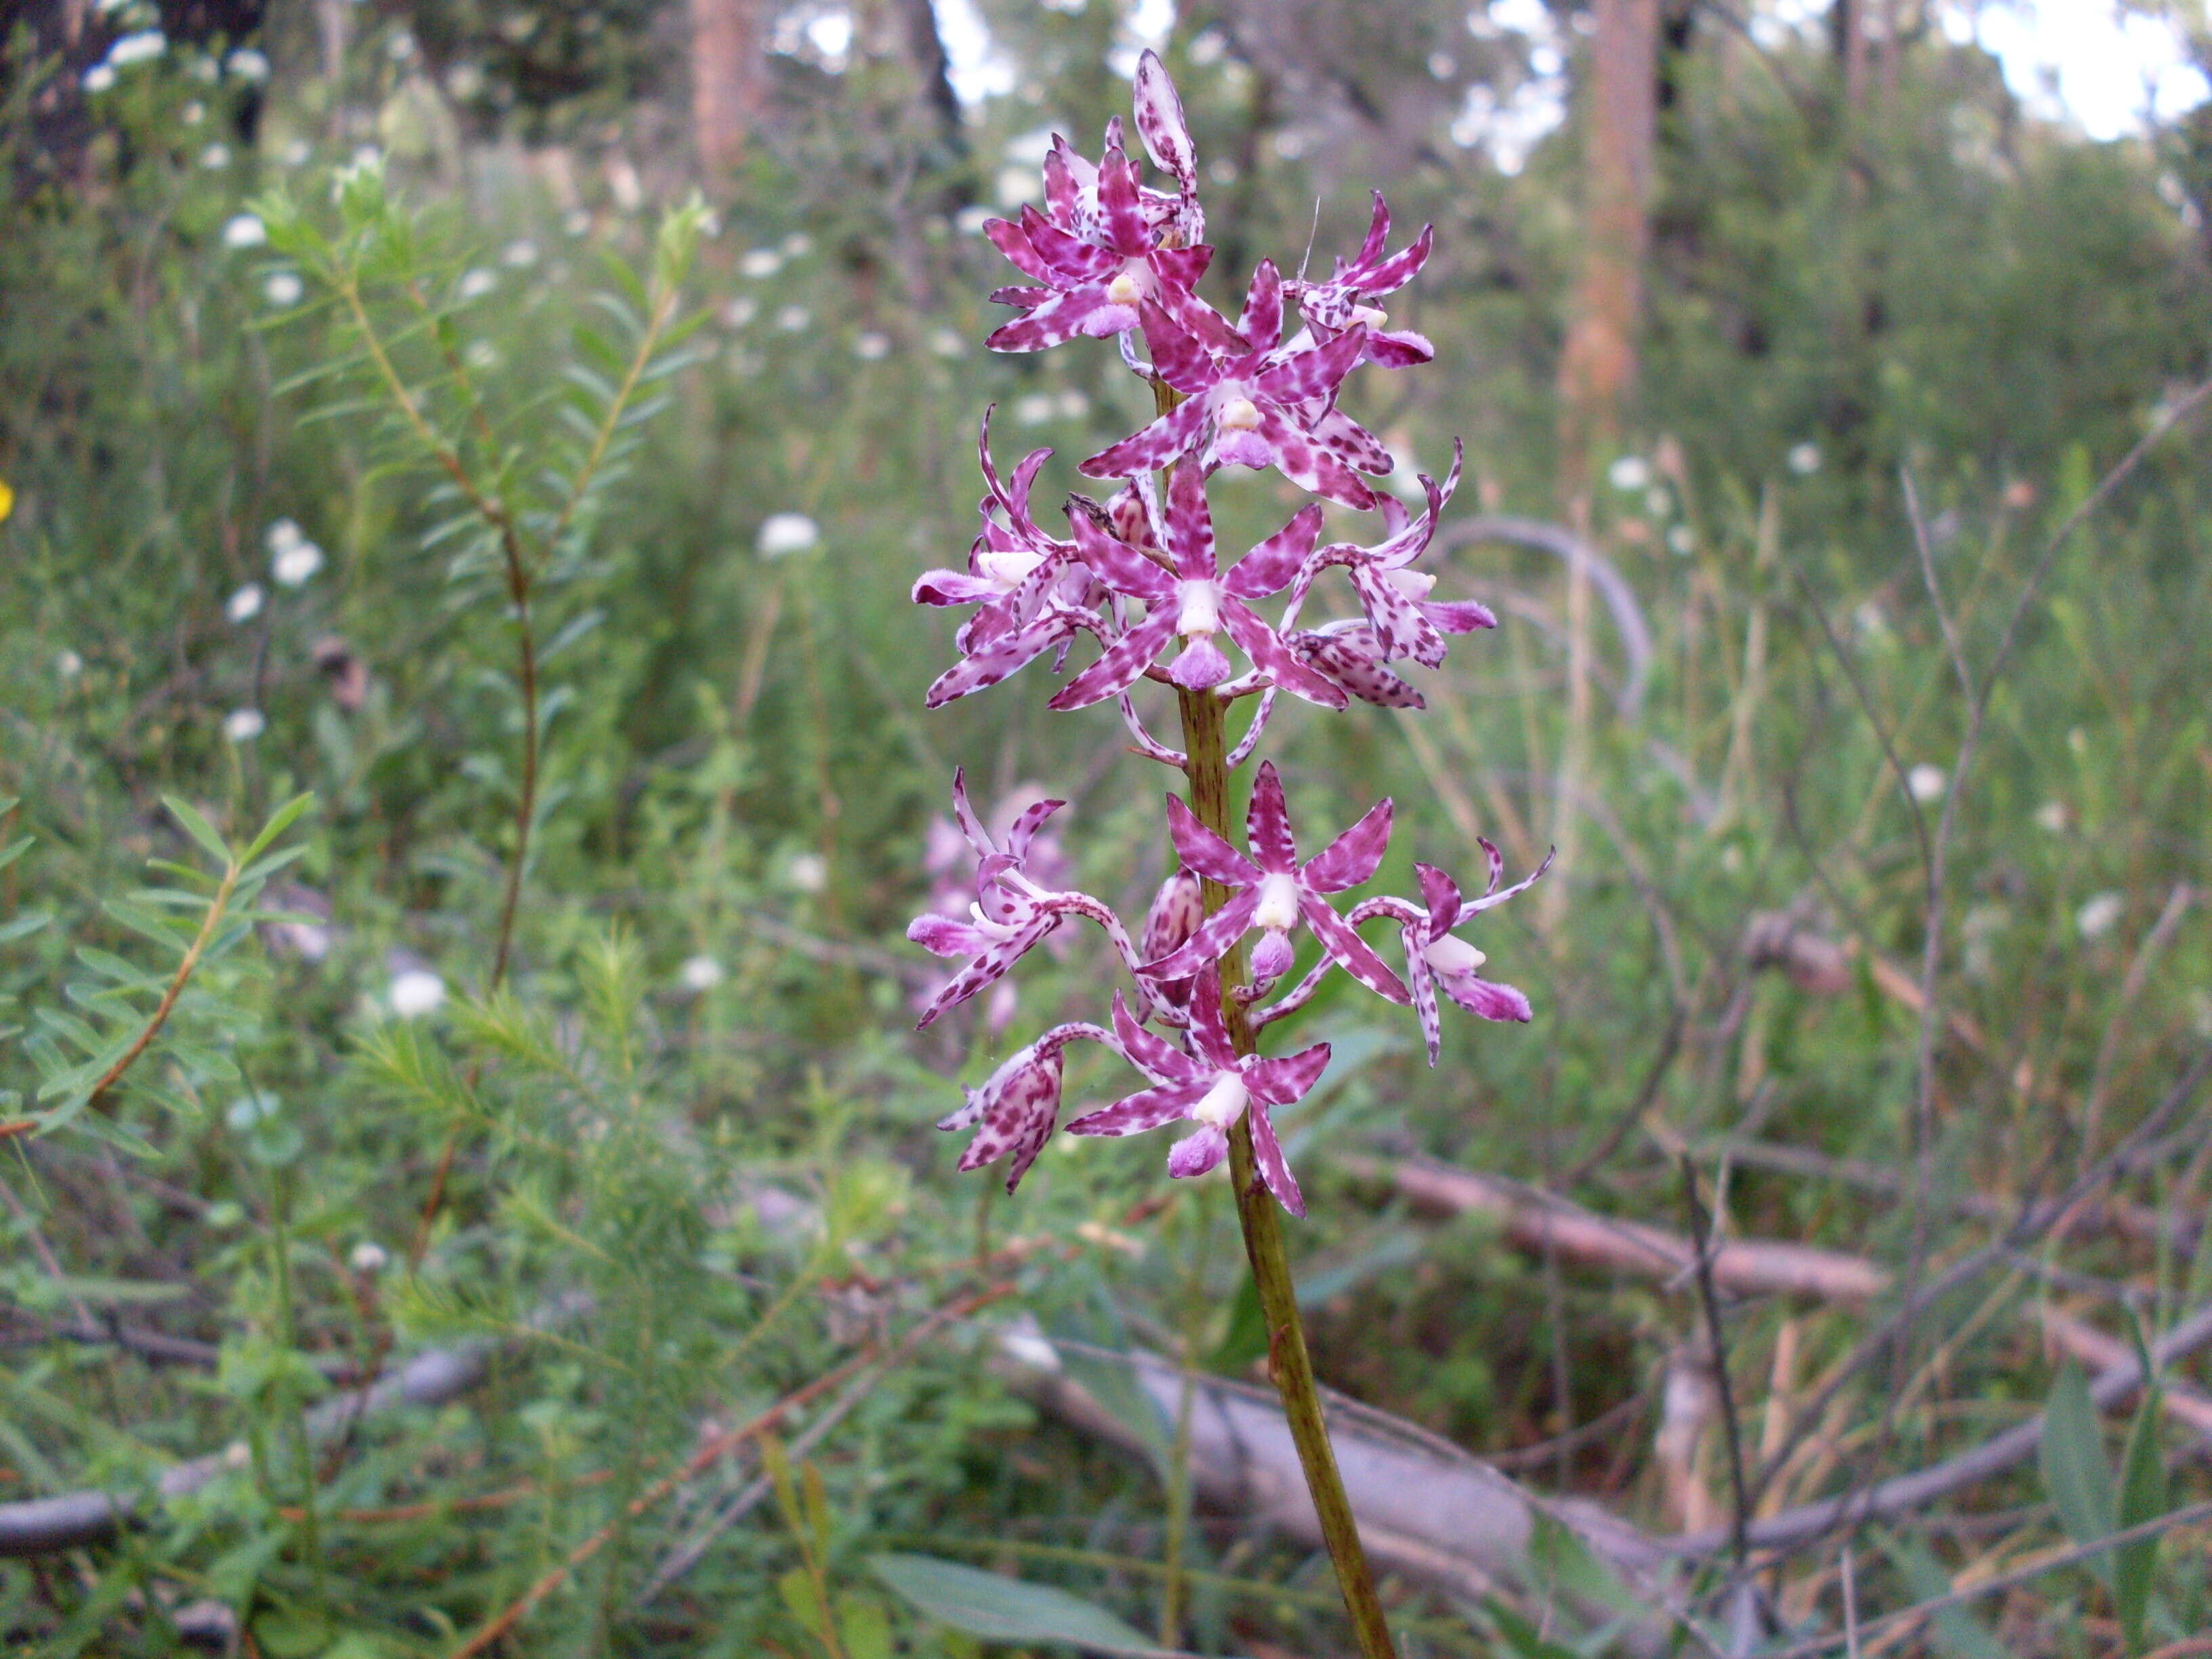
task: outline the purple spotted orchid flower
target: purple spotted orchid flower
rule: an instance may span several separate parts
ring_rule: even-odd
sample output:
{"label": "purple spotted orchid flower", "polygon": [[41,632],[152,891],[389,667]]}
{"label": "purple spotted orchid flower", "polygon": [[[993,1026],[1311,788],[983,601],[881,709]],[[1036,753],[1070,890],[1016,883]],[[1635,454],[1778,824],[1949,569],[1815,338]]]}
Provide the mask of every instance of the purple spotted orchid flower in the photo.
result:
{"label": "purple spotted orchid flower", "polygon": [[934,708],[999,683],[1050,649],[1063,655],[1076,635],[1097,625],[1089,606],[1097,582],[1079,559],[1075,543],[1051,538],[1035,523],[1028,501],[1036,474],[1052,453],[1048,447],[1032,451],[1016,467],[1011,483],[1002,481],[990,453],[990,411],[986,411],[978,452],[988,492],[980,507],[981,530],[970,549],[968,570],[933,569],[915,580],[913,602],[933,606],[977,605],[954,637],[963,659],[938,678],[927,694],[926,706]]}
{"label": "purple spotted orchid flower", "polygon": [[1382,503],[1387,538],[1371,547],[1339,542],[1316,550],[1299,573],[1292,592],[1301,601],[1320,572],[1334,566],[1345,568],[1359,599],[1379,661],[1407,657],[1429,667],[1441,665],[1447,652],[1444,636],[1497,627],[1495,614],[1477,601],[1431,601],[1434,575],[1411,568],[1432,542],[1443,510],[1456,489],[1462,471],[1463,451],[1455,444],[1454,464],[1442,486],[1425,474],[1420,475],[1427,507],[1419,518],[1409,520],[1403,506],[1393,499]]}
{"label": "purple spotted orchid flower", "polygon": [[1426,908],[1418,921],[1407,922],[1401,930],[1407,959],[1407,980],[1432,1066],[1438,1062],[1441,1037],[1437,989],[1472,1013],[1492,1021],[1527,1023],[1534,1018],[1529,1001],[1518,988],[1479,978],[1474,971],[1486,963],[1486,955],[1453,931],[1482,911],[1523,890],[1548,869],[1549,860],[1525,881],[1501,892],[1497,890],[1504,863],[1494,845],[1482,842],[1490,866],[1489,885],[1482,897],[1464,902],[1456,884],[1442,869],[1419,862],[1415,866]]}
{"label": "purple spotted orchid flower", "polygon": [[1112,1034],[1093,1025],[1079,1022],[1058,1025],[1002,1063],[981,1087],[966,1091],[966,1103],[938,1122],[940,1131],[957,1131],[973,1127],[977,1130],[957,1165],[963,1172],[981,1168],[1012,1153],[1006,1185],[1012,1194],[1054,1129],[1060,1101],[1065,1048],[1078,1040],[1097,1042],[1119,1049]]}
{"label": "purple spotted orchid flower", "polygon": [[1387,368],[1407,368],[1432,361],[1435,349],[1425,336],[1413,331],[1389,329],[1387,314],[1375,302],[1399,290],[1421,271],[1433,246],[1433,227],[1425,226],[1414,241],[1395,255],[1384,253],[1392,219],[1381,191],[1375,191],[1370,229],[1358,255],[1349,263],[1338,258],[1334,276],[1327,282],[1295,282],[1285,285],[1305,321],[1319,340],[1326,341],[1357,325],[1367,329],[1365,361]]}
{"label": "purple spotted orchid flower", "polygon": [[1342,381],[1364,355],[1366,330],[1359,324],[1323,345],[1283,349],[1283,283],[1272,261],[1261,262],[1237,326],[1224,334],[1225,347],[1192,334],[1157,303],[1139,307],[1154,374],[1183,399],[1139,432],[1080,463],[1081,471],[1095,477],[1129,477],[1194,457],[1208,474],[1224,465],[1275,470],[1302,488],[1354,509],[1371,509],[1378,500],[1358,472],[1388,473],[1393,462],[1379,441],[1333,407]]}
{"label": "purple spotted orchid flower", "polygon": [[1311,860],[1299,862],[1279,775],[1271,762],[1260,764],[1248,811],[1249,858],[1204,825],[1178,797],[1167,798],[1170,834],[1186,866],[1232,890],[1232,897],[1173,953],[1143,966],[1147,976],[1161,980],[1190,977],[1218,961],[1249,931],[1262,933],[1250,963],[1255,986],[1272,982],[1290,969],[1293,953],[1287,935],[1303,919],[1328,956],[1369,988],[1401,1005],[1409,1000],[1407,988],[1330,904],[1328,897],[1372,878],[1388,848],[1393,810],[1389,799],[1382,800]]}
{"label": "purple spotted orchid flower", "polygon": [[[1334,712],[1353,699],[1404,711],[1424,704],[1394,663],[1442,664],[1450,637],[1496,626],[1481,605],[1436,599],[1432,576],[1418,568],[1462,474],[1459,455],[1442,483],[1424,476],[1419,514],[1366,483],[1394,471],[1388,449],[1339,404],[1357,368],[1407,368],[1434,356],[1430,341],[1390,325],[1381,304],[1420,272],[1434,245],[1431,230],[1392,252],[1389,210],[1378,193],[1364,245],[1327,280],[1285,282],[1273,263],[1259,264],[1233,326],[1198,293],[1210,276],[1188,124],[1158,57],[1145,53],[1135,74],[1135,133],[1170,189],[1148,188],[1116,120],[1095,165],[1056,137],[1044,161],[1043,204],[988,229],[1027,282],[994,295],[1024,313],[991,336],[994,349],[1029,351],[1106,337],[1159,399],[1159,417],[1080,464],[1080,472],[1118,483],[1107,500],[1068,497],[1069,535],[1048,534],[1030,505],[1048,452],[1033,452],[1002,479],[983,432],[981,526],[963,569],[929,570],[914,587],[918,604],[973,608],[956,634],[960,659],[929,687],[932,708],[999,683],[1048,653],[1060,674],[1079,635],[1093,636],[1099,652],[1049,699],[1058,711],[1115,702],[1140,756],[1216,781],[1252,757],[1285,691]],[[957,965],[921,1011],[923,1026],[988,989],[984,1041],[1014,964],[1047,939],[1074,966],[1073,916],[1098,923],[1128,981],[1113,996],[1111,1025],[1060,1023],[1004,1060],[939,1127],[975,1131],[958,1163],[963,1170],[1005,1160],[1011,1192],[1059,1126],[1066,1050],[1079,1042],[1104,1047],[1143,1074],[1146,1085],[1065,1126],[1084,1137],[1186,1125],[1168,1156],[1170,1176],[1194,1176],[1249,1149],[1260,1185],[1294,1215],[1305,1212],[1270,1115],[1310,1091],[1329,1060],[1326,1044],[1273,1058],[1257,1052],[1270,1024],[1303,1009],[1338,969],[1389,1001],[1413,1006],[1434,1064],[1444,998],[1488,1020],[1526,1021],[1532,1011],[1518,990],[1480,978],[1481,953],[1457,931],[1544,873],[1502,890],[1496,852],[1484,894],[1471,900],[1433,866],[1418,865],[1421,900],[1371,896],[1340,912],[1334,899],[1376,877],[1392,836],[1393,803],[1382,800],[1313,858],[1300,860],[1277,769],[1262,762],[1254,779],[1242,850],[1171,793],[1166,824],[1179,862],[1153,897],[1134,943],[1111,907],[1060,884],[1044,830],[1059,801],[1035,801],[994,838],[977,819],[955,774],[956,836],[938,838],[975,862],[974,892],[940,890],[908,937]],[[1208,493],[1224,468],[1273,471],[1312,497],[1280,530],[1223,567]],[[1299,624],[1299,613],[1329,571],[1342,570],[1358,601],[1357,615]],[[1153,737],[1139,707],[1155,684],[1174,692],[1188,754]],[[1320,544],[1324,502],[1379,514],[1380,533]],[[1403,980],[1358,931],[1386,920],[1396,927],[1407,959]],[[1319,957],[1286,989],[1300,925],[1314,933]],[[1224,965],[1254,933],[1248,984],[1225,983]],[[1233,749],[1225,736],[1231,705],[1259,699]]]}
{"label": "purple spotted orchid flower", "polygon": [[1171,1178],[1202,1176],[1218,1166],[1228,1154],[1228,1133],[1241,1117],[1249,1115],[1256,1166],[1267,1188],[1292,1216],[1304,1216],[1304,1200],[1281,1149],[1268,1112],[1304,1097],[1322,1075],[1331,1056],[1329,1044],[1319,1043],[1287,1057],[1271,1059],[1237,1054],[1225,1026],[1218,981],[1211,975],[1199,978],[1193,1000],[1189,1053],[1144,1030],[1115,994],[1113,1026],[1122,1054],[1155,1085],[1070,1122],[1068,1133],[1088,1136],[1122,1136],[1184,1121],[1196,1127],[1170,1148],[1167,1166]]}
{"label": "purple spotted orchid flower", "polygon": [[1036,831],[1066,803],[1056,799],[1040,800],[1021,813],[1008,832],[1003,850],[994,842],[969,802],[963,769],[956,771],[952,794],[956,820],[978,860],[977,896],[965,921],[932,912],[916,918],[908,927],[908,938],[939,957],[969,960],[931,1000],[917,1024],[924,1029],[945,1012],[1000,980],[1019,959],[1050,935],[1070,915],[1084,916],[1101,925],[1123,961],[1134,969],[1137,958],[1124,927],[1110,907],[1086,894],[1048,889],[1030,877],[1026,866]]}
{"label": "purple spotted orchid flower", "polygon": [[1180,636],[1183,645],[1165,678],[1188,690],[1209,690],[1230,677],[1231,663],[1214,641],[1224,632],[1273,682],[1324,707],[1342,708],[1343,693],[1299,662],[1248,602],[1280,591],[1305,563],[1318,538],[1322,515],[1317,506],[1303,508],[1283,530],[1252,549],[1225,574],[1220,570],[1203,479],[1194,467],[1177,471],[1169,491],[1164,542],[1173,562],[1172,572],[1102,527],[1080,510],[1070,512],[1080,557],[1109,588],[1146,604],[1150,611],[1050,700],[1056,711],[1081,708],[1126,690],[1142,677],[1170,641]]}

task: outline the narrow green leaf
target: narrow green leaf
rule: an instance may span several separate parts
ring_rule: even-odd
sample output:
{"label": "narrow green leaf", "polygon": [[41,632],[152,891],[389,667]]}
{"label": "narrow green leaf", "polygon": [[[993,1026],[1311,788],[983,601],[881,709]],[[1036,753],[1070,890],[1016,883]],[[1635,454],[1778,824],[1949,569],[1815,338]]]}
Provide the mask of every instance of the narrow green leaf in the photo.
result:
{"label": "narrow green leaf", "polygon": [[[2109,1536],[2115,1528],[2117,1498],[2103,1447],[2100,1422],[2081,1370],[2070,1361],[2061,1368],[2046,1405],[2039,1459],[2044,1486],[2064,1528],[2076,1544],[2088,1546]],[[2111,1557],[2100,1553],[2088,1565],[2109,1584],[2111,1581]]]}
{"label": "narrow green leaf", "polygon": [[238,860],[240,864],[250,865],[278,837],[315,804],[315,795],[311,792],[297,795],[276,810]]}
{"label": "narrow green leaf", "polygon": [[[2160,1441],[2162,1396],[2153,1373],[2132,1425],[2123,1461],[2117,1520],[2120,1530],[2157,1519],[2166,1509],[2166,1484]],[[2160,1540],[2156,1535],[2118,1547],[2112,1559],[2112,1587],[2116,1610],[2130,1653],[2141,1653],[2145,1644],[2145,1623],[2157,1570]]]}
{"label": "narrow green leaf", "polygon": [[984,1639],[1006,1643],[1057,1642],[1092,1652],[1137,1659],[1156,1659],[1173,1655],[1109,1612],[1058,1589],[1025,1583],[934,1557],[898,1552],[869,1557],[869,1568],[883,1583],[927,1617]]}
{"label": "narrow green leaf", "polygon": [[228,866],[231,857],[230,849],[222,836],[198,810],[179,797],[166,794],[161,798],[170,812],[196,842],[220,863]]}

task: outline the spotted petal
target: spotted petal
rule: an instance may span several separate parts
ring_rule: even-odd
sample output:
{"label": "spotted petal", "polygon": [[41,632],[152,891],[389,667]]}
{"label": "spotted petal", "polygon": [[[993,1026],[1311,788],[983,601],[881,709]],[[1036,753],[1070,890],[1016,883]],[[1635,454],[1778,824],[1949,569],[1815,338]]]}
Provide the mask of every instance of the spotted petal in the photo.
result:
{"label": "spotted petal", "polygon": [[1248,810],[1247,834],[1253,860],[1263,872],[1289,874],[1297,869],[1297,852],[1279,773],[1272,762],[1263,762],[1257,770]]}
{"label": "spotted petal", "polygon": [[1194,146],[1181,100],[1157,52],[1148,48],[1140,57],[1134,79],[1134,122],[1146,152],[1156,166],[1175,176],[1187,194],[1196,188],[1196,172]]}
{"label": "spotted petal", "polygon": [[1393,802],[1386,797],[1304,866],[1301,874],[1303,882],[1321,894],[1339,892],[1372,878],[1386,852],[1392,828]]}
{"label": "spotted petal", "polygon": [[1146,471],[1156,471],[1179,459],[1197,445],[1205,428],[1206,412],[1204,400],[1193,399],[1161,416],[1138,433],[1080,463],[1079,471],[1092,477],[1128,478]]}
{"label": "spotted petal", "polygon": [[[1200,876],[1236,890],[1254,885],[1261,880],[1264,871],[1200,821],[1182,799],[1170,794],[1166,799],[1170,836],[1183,864]],[[1263,763],[1261,775],[1272,775],[1272,765]]]}
{"label": "spotted petal", "polygon": [[1194,1081],[1175,1081],[1146,1089],[1073,1121],[1066,1127],[1071,1134],[1091,1136],[1122,1136],[1144,1132],[1185,1117],[1212,1088],[1214,1079],[1211,1075]]}
{"label": "spotted petal", "polygon": [[1286,1211],[1295,1218],[1304,1218],[1306,1208],[1303,1195],[1286,1161],[1266,1108],[1256,1102],[1248,1109],[1257,1168],[1262,1182]]}
{"label": "spotted petal", "polygon": [[1410,994],[1398,977],[1345,921],[1320,896],[1301,894],[1300,912],[1328,955],[1361,983],[1395,1003],[1409,1003]]}
{"label": "spotted petal", "polygon": [[1047,706],[1058,712],[1085,707],[1127,690],[1141,677],[1174,632],[1176,611],[1164,605],[1133,626],[1051,699]]}

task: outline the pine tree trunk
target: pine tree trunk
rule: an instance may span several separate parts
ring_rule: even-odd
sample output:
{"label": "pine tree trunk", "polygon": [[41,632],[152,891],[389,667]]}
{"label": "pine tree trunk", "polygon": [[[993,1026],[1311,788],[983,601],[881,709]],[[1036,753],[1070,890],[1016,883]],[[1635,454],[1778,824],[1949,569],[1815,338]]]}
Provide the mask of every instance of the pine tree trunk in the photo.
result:
{"label": "pine tree trunk", "polygon": [[724,176],[741,162],[750,131],[761,113],[765,98],[763,0],[689,0],[692,30],[692,102],[695,143],[701,175],[712,181]]}

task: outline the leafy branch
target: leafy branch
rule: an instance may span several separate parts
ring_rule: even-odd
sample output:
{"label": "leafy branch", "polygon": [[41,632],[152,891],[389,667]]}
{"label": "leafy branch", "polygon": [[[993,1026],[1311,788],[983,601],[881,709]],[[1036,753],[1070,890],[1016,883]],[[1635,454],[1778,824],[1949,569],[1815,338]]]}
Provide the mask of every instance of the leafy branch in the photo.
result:
{"label": "leafy branch", "polygon": [[[620,346],[586,326],[574,330],[575,360],[565,367],[556,413],[568,432],[532,432],[503,442],[457,340],[454,319],[471,297],[464,283],[447,303],[434,300],[427,278],[434,262],[423,247],[421,222],[389,194],[380,166],[358,165],[337,175],[337,230],[326,234],[282,194],[256,204],[273,248],[298,262],[329,292],[359,349],[296,376],[289,388],[365,368],[378,401],[394,416],[402,447],[442,472],[466,509],[459,520],[435,527],[424,542],[434,545],[471,522],[495,553],[496,580],[515,631],[515,684],[522,725],[512,853],[503,882],[489,988],[505,981],[541,790],[542,654],[532,618],[541,586],[575,562],[563,556],[586,510],[635,445],[634,431],[662,404],[640,397],[644,387],[692,362],[680,345],[701,319],[679,319],[682,289],[708,215],[697,198],[663,219],[644,279],[617,262],[609,262],[617,292],[598,296],[624,336]],[[542,503],[518,500],[525,459],[549,450],[556,465],[546,471]],[[380,319],[380,296],[396,294],[413,314],[401,324]],[[474,450],[444,429],[449,412],[438,407],[441,386],[452,389],[451,422],[472,433]],[[412,368],[403,356],[419,336],[430,341],[432,362]],[[453,564],[456,576],[473,575],[481,564],[465,556]],[[325,416],[360,407],[349,403],[326,406]]]}

